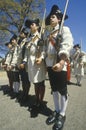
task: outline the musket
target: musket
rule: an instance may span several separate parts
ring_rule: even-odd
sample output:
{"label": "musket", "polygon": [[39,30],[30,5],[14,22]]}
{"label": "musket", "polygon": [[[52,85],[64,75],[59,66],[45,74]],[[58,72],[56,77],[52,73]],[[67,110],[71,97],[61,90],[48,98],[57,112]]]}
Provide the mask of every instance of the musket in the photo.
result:
{"label": "musket", "polygon": [[[69,1],[70,0],[67,0],[66,3],[63,15],[61,22],[59,31],[57,30],[56,30],[49,35],[53,35],[52,36],[58,31],[58,34],[56,38],[57,38],[57,42],[59,39],[58,40],[59,36],[61,36],[64,23],[66,13]],[[61,39],[61,38],[60,37],[60,39]]]}
{"label": "musket", "polygon": [[61,43],[63,39],[62,38],[62,34],[61,36],[62,32],[62,31],[64,23],[66,13],[69,1],[70,0],[66,0],[66,3],[63,15],[61,22],[60,27],[58,31],[58,33],[55,39],[52,39],[56,41],[55,43],[57,44],[54,44],[55,47],[58,53],[60,47],[60,43]]}
{"label": "musket", "polygon": [[45,25],[45,17],[46,13],[46,9],[45,7],[43,18],[41,27],[39,37],[40,39],[43,33],[44,33]]}
{"label": "musket", "polygon": [[[24,27],[25,29],[24,24],[22,24],[22,25],[19,32],[18,31],[17,43],[19,42],[20,36],[19,36],[21,33],[23,29]],[[24,19],[24,21],[25,21],[25,20]],[[23,46],[23,45],[22,44],[22,46]]]}
{"label": "musket", "polygon": [[69,0],[66,0],[66,3],[63,15],[60,27],[59,34],[62,34],[62,30],[64,23],[66,13],[68,6]]}
{"label": "musket", "polygon": [[31,47],[31,45],[30,44],[34,42],[35,42],[36,39],[39,39],[40,40],[42,35],[44,31],[45,26],[44,28],[45,18],[46,10],[45,8],[44,13],[42,23],[39,36],[37,34],[35,37],[28,41],[27,39],[28,46],[27,44],[27,48]]}
{"label": "musket", "polygon": [[26,41],[27,45],[27,48],[30,48],[35,41],[35,40],[39,39],[39,36],[37,35],[35,36],[28,41],[29,40]]}
{"label": "musket", "polygon": [[82,39],[80,39],[80,53],[82,49]]}
{"label": "musket", "polygon": [[85,54],[82,50],[82,38],[80,41],[80,56],[84,56]]}
{"label": "musket", "polygon": [[40,56],[40,47],[43,46],[43,36],[45,29],[45,17],[46,13],[46,9],[45,7],[44,12],[42,22],[42,23],[39,35],[39,40],[37,44],[37,50],[36,57],[39,58]]}

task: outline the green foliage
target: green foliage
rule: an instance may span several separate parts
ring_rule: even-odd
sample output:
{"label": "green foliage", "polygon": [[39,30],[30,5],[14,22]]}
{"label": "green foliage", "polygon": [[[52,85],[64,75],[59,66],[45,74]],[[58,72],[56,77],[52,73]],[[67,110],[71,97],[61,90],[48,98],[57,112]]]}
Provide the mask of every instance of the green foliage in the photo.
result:
{"label": "green foliage", "polygon": [[45,0],[0,0],[0,31],[1,29],[2,33],[0,33],[0,40],[2,36],[1,34],[6,33],[12,34],[20,32],[20,31],[24,25],[24,23],[27,17],[28,18],[33,19],[38,17],[38,18],[42,19],[44,11],[45,5]]}

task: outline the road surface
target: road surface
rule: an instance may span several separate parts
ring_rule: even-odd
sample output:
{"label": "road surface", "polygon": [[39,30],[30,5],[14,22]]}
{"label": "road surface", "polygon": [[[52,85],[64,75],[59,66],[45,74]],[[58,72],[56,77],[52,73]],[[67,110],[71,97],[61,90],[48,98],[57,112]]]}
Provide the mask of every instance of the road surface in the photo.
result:
{"label": "road surface", "polygon": [[[16,102],[16,99],[11,99],[11,97],[8,90],[9,90],[7,84],[8,84],[8,80],[5,72],[1,72],[0,70],[0,130],[52,130],[52,125],[48,126],[45,122],[51,110],[54,110],[53,100],[50,87],[49,82],[50,81],[46,80],[46,88],[45,99],[44,97],[45,104],[44,109],[34,116],[29,109],[30,106],[32,102],[34,102],[35,97],[34,92],[34,88],[32,84],[30,90],[29,95],[28,102],[24,103],[18,102]],[[68,105],[66,113],[66,121],[64,125],[64,129],[62,130],[86,130],[86,74],[84,77],[82,83],[82,87],[79,87],[74,84],[75,82],[75,79],[73,75],[72,76],[71,81],[74,83],[70,85],[68,85],[69,99]]]}

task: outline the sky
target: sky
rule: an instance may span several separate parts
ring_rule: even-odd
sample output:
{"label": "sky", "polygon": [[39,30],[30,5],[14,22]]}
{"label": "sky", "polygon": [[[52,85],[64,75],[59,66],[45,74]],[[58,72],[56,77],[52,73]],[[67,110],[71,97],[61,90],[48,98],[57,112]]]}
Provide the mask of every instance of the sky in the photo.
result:
{"label": "sky", "polygon": [[[81,47],[82,51],[85,51],[86,53],[86,0],[69,0],[68,6],[66,14],[68,15],[68,19],[66,21],[65,19],[64,25],[70,27],[70,29],[72,33],[74,41],[74,44],[80,44],[81,42]],[[55,4],[58,5],[61,11],[64,12],[65,4],[66,4],[66,0],[46,0],[46,10],[48,15],[50,11],[52,6]]]}
{"label": "sky", "polygon": [[[67,14],[69,18],[66,20],[65,19],[64,25],[68,26],[68,28],[69,26],[72,33],[74,41],[74,44],[80,44],[80,42],[82,42],[81,46],[81,50],[86,52],[86,24],[85,26],[86,22],[86,0],[69,0],[68,9],[67,7],[67,11],[66,15]],[[66,4],[66,0],[46,0],[46,14],[47,16],[50,12],[51,8],[54,4],[58,5],[61,11],[64,12],[65,4]]]}

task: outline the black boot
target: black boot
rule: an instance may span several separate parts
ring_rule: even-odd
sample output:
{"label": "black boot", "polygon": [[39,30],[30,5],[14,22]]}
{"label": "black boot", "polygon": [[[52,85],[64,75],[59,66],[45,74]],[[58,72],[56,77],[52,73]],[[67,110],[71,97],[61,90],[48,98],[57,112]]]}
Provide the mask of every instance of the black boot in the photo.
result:
{"label": "black boot", "polygon": [[47,118],[46,123],[48,125],[49,125],[55,122],[58,117],[59,113],[58,114],[55,110],[53,113],[52,111],[52,114]]}
{"label": "black boot", "polygon": [[62,129],[64,125],[65,119],[66,121],[66,116],[59,115],[52,129],[53,130],[62,130]]}

